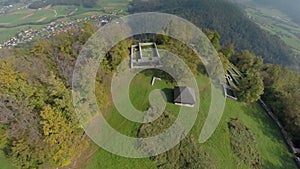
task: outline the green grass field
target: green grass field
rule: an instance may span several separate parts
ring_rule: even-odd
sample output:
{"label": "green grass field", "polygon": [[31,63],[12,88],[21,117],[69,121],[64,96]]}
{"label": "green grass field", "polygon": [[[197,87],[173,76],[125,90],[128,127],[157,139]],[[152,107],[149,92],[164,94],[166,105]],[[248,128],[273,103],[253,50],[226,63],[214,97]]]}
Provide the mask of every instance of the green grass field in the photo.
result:
{"label": "green grass field", "polygon": [[127,4],[131,1],[133,0],[98,0],[98,5],[101,7],[112,8],[116,8],[116,7],[120,9],[126,9],[128,8]]}
{"label": "green grass field", "polygon": [[40,10],[25,10],[14,12],[10,14],[6,15],[0,17],[0,21],[1,25],[10,26],[15,26],[19,24],[30,23],[46,22],[55,18],[56,17],[54,11],[46,9],[42,9]]}
{"label": "green grass field", "polygon": [[12,165],[4,155],[2,151],[0,153],[0,168],[3,169],[16,169],[16,168],[12,166]]}
{"label": "green grass field", "polygon": [[[263,168],[270,169],[280,168],[285,169],[295,169],[297,168],[289,152],[277,127],[264,111],[257,103],[247,104],[231,100],[227,100],[225,110],[221,121],[217,129],[211,138],[205,144],[199,144],[199,146],[205,150],[214,161],[216,166],[221,169],[248,168],[244,165],[237,166],[238,159],[232,152],[230,144],[230,135],[228,127],[228,122],[233,118],[237,118],[249,128],[254,133],[258,146],[258,150],[261,155],[263,162]],[[87,165],[86,169],[115,169],[119,168],[130,169],[134,168],[147,169],[153,169],[157,167],[148,159],[129,159],[117,156],[105,151],[106,150],[99,149],[90,160]],[[135,77],[131,84],[130,91],[130,98],[134,106],[140,110],[145,110],[149,105],[148,96],[152,89],[161,89],[174,87],[173,85],[163,80],[156,82],[154,88],[151,84],[151,77],[140,74]],[[200,75],[197,79],[200,93],[200,111],[195,124],[191,132],[194,138],[198,138],[203,124],[204,124],[210,104],[210,85],[208,77],[204,75]],[[135,123],[127,120],[122,116],[113,108],[109,111],[107,119],[113,128],[126,135],[136,137],[140,124]],[[176,112],[179,107],[168,102],[166,110],[170,112]]]}

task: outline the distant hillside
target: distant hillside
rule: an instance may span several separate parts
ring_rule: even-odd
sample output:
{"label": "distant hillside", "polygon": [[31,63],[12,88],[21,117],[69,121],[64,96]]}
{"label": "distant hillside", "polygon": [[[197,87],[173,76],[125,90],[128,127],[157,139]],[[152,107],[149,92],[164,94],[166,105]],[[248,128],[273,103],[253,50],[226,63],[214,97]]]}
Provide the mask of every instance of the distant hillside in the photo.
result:
{"label": "distant hillside", "polygon": [[233,4],[224,0],[151,0],[147,1],[141,0],[132,0],[130,8],[130,12],[133,13],[137,12],[156,11],[178,15],[192,22],[196,25],[204,29],[210,29],[218,31],[221,36],[221,43],[225,44],[228,43],[233,43],[234,45],[239,51],[249,49],[254,53],[263,57],[265,62],[270,63],[274,63],[289,66],[294,65],[296,68],[298,64],[290,48],[278,37],[263,30],[249,19],[243,11]]}
{"label": "distant hillside", "polygon": [[254,7],[273,8],[285,14],[295,22],[300,25],[300,14],[299,16],[300,10],[300,0],[228,0],[228,1],[240,4],[246,6]]}
{"label": "distant hillside", "polygon": [[293,21],[299,24],[300,24],[300,14],[299,16],[300,10],[300,0],[262,0],[253,0],[253,1],[255,4],[264,6],[268,7],[272,7],[277,9],[289,16]]}
{"label": "distant hillside", "polygon": [[29,4],[29,8],[34,9],[42,8],[47,6],[50,5],[54,5],[52,6],[59,5],[72,5],[79,6],[81,5],[87,8],[91,8],[96,6],[97,4],[97,0],[47,0],[43,1],[36,1],[30,5]]}

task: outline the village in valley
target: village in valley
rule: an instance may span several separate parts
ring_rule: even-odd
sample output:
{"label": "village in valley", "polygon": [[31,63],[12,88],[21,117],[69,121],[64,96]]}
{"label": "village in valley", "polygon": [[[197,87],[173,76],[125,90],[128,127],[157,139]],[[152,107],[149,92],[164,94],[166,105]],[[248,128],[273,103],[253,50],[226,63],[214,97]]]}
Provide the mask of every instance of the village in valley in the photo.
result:
{"label": "village in valley", "polygon": [[[0,3],[0,32],[2,36],[0,40],[0,49],[4,48],[8,48],[15,47],[21,44],[30,42],[36,39],[43,38],[49,38],[53,36],[62,32],[67,32],[70,30],[79,28],[83,23],[89,22],[103,26],[114,18],[124,15],[124,11],[122,9],[114,8],[92,9],[96,12],[89,12],[89,9],[73,6],[48,6],[44,8],[34,9],[30,9],[29,6],[32,2],[31,0],[27,0],[17,4],[13,4],[9,5]],[[1,33],[1,29],[9,30],[10,28],[9,34],[2,32]],[[10,20],[16,18],[20,21],[12,21],[10,24]],[[50,13],[43,14],[39,14],[43,11],[46,11]]]}
{"label": "village in valley", "polygon": [[20,44],[30,42],[38,38],[49,38],[62,32],[67,32],[70,30],[78,29],[82,23],[89,22],[94,22],[99,23],[99,26],[102,26],[110,21],[112,18],[106,15],[102,16],[103,15],[99,15],[97,16],[92,16],[81,19],[74,19],[70,21],[66,21],[54,22],[51,23],[47,26],[43,28],[39,29],[30,29],[22,30],[16,33],[16,36],[12,37],[1,44],[0,45],[0,49],[3,48],[7,48],[14,47]]}

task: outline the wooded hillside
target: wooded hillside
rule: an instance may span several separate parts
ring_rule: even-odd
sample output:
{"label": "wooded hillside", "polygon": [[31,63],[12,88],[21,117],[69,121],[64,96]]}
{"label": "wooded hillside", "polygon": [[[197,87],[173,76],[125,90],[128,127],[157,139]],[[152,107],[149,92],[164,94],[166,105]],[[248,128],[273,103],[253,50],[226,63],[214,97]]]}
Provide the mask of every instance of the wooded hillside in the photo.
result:
{"label": "wooded hillside", "polygon": [[153,11],[168,13],[176,15],[185,18],[204,30],[207,29],[216,30],[221,36],[221,43],[223,44],[233,43],[237,51],[249,50],[257,55],[262,56],[266,63],[274,63],[291,67],[295,69],[299,69],[299,63],[292,51],[280,38],[269,33],[259,28],[255,23],[251,22],[244,12],[232,3],[222,0],[151,0],[147,1],[139,0],[134,0],[131,2],[130,13]]}

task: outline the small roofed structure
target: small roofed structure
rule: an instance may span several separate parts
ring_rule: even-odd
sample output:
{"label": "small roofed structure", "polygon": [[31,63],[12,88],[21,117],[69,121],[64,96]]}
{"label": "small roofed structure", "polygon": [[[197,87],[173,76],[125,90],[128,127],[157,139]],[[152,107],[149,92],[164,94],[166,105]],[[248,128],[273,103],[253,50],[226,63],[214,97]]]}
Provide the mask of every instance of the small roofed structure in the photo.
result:
{"label": "small roofed structure", "polygon": [[196,102],[196,98],[195,94],[194,89],[193,89],[189,87],[182,86],[178,86],[174,88],[174,104],[182,106],[193,107],[195,107],[194,106]]}

